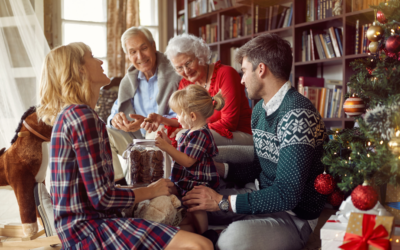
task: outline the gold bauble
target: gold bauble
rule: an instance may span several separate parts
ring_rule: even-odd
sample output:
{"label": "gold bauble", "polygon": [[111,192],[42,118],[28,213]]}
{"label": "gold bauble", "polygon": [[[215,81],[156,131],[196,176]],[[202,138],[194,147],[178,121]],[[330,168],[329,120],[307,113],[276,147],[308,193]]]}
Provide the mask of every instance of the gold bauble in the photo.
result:
{"label": "gold bauble", "polygon": [[381,26],[377,25],[374,23],[367,31],[367,37],[371,42],[375,42],[379,41],[382,37],[384,32],[383,28]]}
{"label": "gold bauble", "polygon": [[370,52],[372,53],[376,53],[378,51],[379,43],[377,42],[372,42],[368,45],[370,46],[368,47]]}

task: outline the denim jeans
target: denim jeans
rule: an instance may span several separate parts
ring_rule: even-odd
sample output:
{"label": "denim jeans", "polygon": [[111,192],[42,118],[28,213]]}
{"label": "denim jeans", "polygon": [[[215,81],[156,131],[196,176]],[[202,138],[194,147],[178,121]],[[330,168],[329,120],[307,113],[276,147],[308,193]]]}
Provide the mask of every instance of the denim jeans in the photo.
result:
{"label": "denim jeans", "polygon": [[[242,250],[246,249],[251,250],[278,250],[283,249],[292,250],[301,249],[305,246],[312,231],[312,230],[307,220],[303,220],[284,211],[275,213],[254,215],[240,214],[236,214],[232,212],[225,213],[221,211],[208,213],[209,225],[229,225],[226,229],[222,231],[217,243],[218,250]],[[219,193],[228,195],[237,194],[255,191],[255,185],[248,184],[245,188],[239,189],[238,188],[226,189],[222,186]]]}

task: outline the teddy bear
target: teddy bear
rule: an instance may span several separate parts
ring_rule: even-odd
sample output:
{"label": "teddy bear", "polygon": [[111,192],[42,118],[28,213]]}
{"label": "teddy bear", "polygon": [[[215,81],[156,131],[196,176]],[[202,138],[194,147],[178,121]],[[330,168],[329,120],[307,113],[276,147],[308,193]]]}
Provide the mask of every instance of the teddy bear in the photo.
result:
{"label": "teddy bear", "polygon": [[185,216],[186,210],[181,207],[181,202],[174,194],[169,196],[161,196],[148,200],[143,201],[125,211],[129,215],[135,218],[139,218],[174,226],[178,226]]}

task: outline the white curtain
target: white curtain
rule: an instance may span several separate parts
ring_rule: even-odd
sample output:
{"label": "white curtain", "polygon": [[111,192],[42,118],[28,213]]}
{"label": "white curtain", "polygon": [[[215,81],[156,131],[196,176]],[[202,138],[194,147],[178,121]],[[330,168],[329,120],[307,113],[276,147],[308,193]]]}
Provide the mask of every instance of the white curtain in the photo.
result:
{"label": "white curtain", "polygon": [[49,51],[49,47],[45,38],[44,34],[29,0],[0,0],[0,149],[9,146],[22,115],[29,107],[38,104],[39,84],[42,66],[45,57]]}

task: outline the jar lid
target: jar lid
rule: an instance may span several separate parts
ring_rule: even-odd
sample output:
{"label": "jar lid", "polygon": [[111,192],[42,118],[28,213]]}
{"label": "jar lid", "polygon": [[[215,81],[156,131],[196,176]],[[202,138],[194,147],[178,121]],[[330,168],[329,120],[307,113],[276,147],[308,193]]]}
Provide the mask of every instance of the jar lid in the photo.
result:
{"label": "jar lid", "polygon": [[151,146],[155,146],[155,144],[156,140],[152,139],[134,139],[133,142],[136,145]]}

